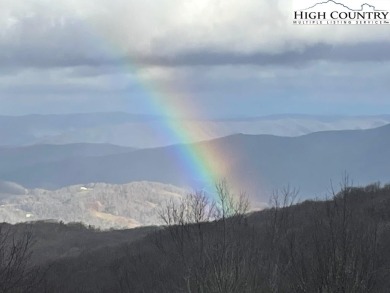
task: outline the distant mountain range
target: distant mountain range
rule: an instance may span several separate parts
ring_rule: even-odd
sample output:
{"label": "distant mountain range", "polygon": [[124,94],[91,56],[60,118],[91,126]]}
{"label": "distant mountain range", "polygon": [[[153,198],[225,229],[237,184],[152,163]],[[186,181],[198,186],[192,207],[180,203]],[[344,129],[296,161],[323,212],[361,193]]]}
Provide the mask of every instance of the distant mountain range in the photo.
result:
{"label": "distant mountain range", "polygon": [[[331,131],[319,132],[297,137],[281,137],[269,135],[248,135],[238,134],[197,144],[199,148],[219,150],[229,164],[229,169],[219,174],[262,201],[267,200],[271,191],[289,184],[300,189],[302,197],[323,196],[324,192],[330,188],[331,179],[335,185],[341,180],[343,173],[347,172],[356,184],[364,184],[379,180],[385,183],[390,181],[390,124],[376,129],[365,130]],[[60,151],[58,157],[49,159],[42,155],[35,155],[31,148],[18,148],[13,151],[19,152],[14,168],[10,161],[0,169],[0,179],[18,183],[28,188],[49,188],[53,189],[76,184],[85,184],[91,182],[101,182],[117,184],[146,180],[186,187],[200,187],[197,178],[191,178],[185,171],[177,155],[183,146],[174,145],[166,147],[138,150],[111,147],[107,148],[114,154],[104,154],[103,150],[95,151],[95,156],[82,155],[74,157],[64,156],[64,151]],[[67,148],[67,146],[50,146],[50,148]]]}
{"label": "distant mountain range", "polygon": [[61,160],[74,159],[80,157],[84,158],[86,157],[90,157],[124,153],[133,151],[135,149],[128,147],[123,147],[107,144],[99,144],[77,143],[79,144],[55,145],[36,145],[21,147],[4,147],[0,146],[0,173],[9,172],[37,164],[60,161]]}
{"label": "distant mountain range", "polygon": [[23,146],[37,144],[101,143],[144,148],[165,146],[180,143],[190,143],[217,138],[239,133],[248,134],[267,134],[285,136],[297,136],[319,131],[331,130],[364,129],[378,127],[390,123],[390,115],[370,116],[323,116],[290,114],[248,118],[204,120],[186,119],[176,119],[175,123],[180,124],[183,131],[190,133],[196,132],[196,136],[191,137],[186,141],[181,141],[176,137],[166,134],[170,131],[165,129],[162,121],[168,118],[146,115],[137,115],[125,113],[93,113],[89,114],[49,115],[0,116],[0,146]]}

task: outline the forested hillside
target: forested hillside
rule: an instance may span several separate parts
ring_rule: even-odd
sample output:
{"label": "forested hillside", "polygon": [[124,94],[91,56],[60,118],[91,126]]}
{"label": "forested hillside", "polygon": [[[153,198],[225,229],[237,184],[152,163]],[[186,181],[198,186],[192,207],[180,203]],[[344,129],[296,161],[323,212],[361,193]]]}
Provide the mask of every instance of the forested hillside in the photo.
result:
{"label": "forested hillside", "polygon": [[[335,191],[327,201],[307,201],[295,204],[297,192],[287,188],[271,197],[272,208],[258,212],[246,214],[248,206],[245,196],[234,196],[224,184],[217,185],[218,199],[214,204],[202,193],[191,194],[180,203],[171,203],[160,209],[159,215],[166,223],[165,227],[122,231],[101,232],[75,225],[32,223],[28,229],[33,241],[26,246],[32,257],[21,257],[27,264],[9,270],[10,277],[23,267],[23,278],[16,279],[11,287],[30,286],[31,292],[187,292],[229,293],[258,292],[388,292],[390,276],[390,253],[388,249],[390,242],[390,186],[375,184],[364,187],[351,187],[345,180],[339,191]],[[2,244],[3,258],[0,264],[4,273],[7,256],[12,250],[6,249],[11,233],[17,228],[16,238],[23,247],[26,225],[9,226],[2,224]],[[12,279],[1,273],[1,284],[6,284]],[[39,266],[39,270],[28,270],[35,265]],[[8,289],[1,292],[21,292]]]}
{"label": "forested hillside", "polygon": [[[6,186],[10,192],[12,188],[14,194],[0,194],[0,222],[13,223],[51,219],[67,223],[72,222],[79,222],[103,229],[121,229],[160,224],[161,222],[156,210],[167,201],[177,201],[185,195],[187,191],[174,186],[151,182],[134,182],[129,184],[117,185],[99,183],[71,186],[56,190],[35,189],[29,190],[10,184],[3,184],[3,190]],[[2,186],[0,181],[0,190]]]}

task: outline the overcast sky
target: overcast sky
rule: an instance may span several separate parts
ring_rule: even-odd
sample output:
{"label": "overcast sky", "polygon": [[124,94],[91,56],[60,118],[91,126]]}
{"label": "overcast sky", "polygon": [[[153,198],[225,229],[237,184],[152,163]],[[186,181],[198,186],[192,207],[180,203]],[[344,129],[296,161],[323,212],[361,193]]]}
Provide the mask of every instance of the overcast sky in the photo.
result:
{"label": "overcast sky", "polygon": [[[136,113],[160,113],[151,101],[155,100],[175,106],[170,97],[180,98],[182,106],[191,103],[194,107],[194,115],[218,117],[235,116],[252,116],[282,113],[333,114],[390,114],[390,26],[295,26],[290,23],[295,4],[288,0],[56,0],[0,0],[0,114],[15,115],[35,113],[55,113],[117,111]],[[345,4],[357,9],[362,3],[356,0],[345,0]],[[380,1],[373,0],[369,3],[380,5]]]}

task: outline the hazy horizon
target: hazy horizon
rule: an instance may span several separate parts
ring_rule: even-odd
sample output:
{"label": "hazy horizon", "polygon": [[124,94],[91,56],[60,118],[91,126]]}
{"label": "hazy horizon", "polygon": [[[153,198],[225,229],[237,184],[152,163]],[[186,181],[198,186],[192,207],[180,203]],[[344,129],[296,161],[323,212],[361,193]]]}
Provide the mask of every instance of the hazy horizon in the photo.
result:
{"label": "hazy horizon", "polygon": [[245,120],[269,118],[299,117],[306,118],[312,117],[323,118],[342,118],[365,117],[385,117],[390,116],[390,112],[381,112],[374,114],[360,114],[356,113],[352,114],[344,113],[324,113],[286,112],[280,112],[258,115],[247,115],[238,113],[230,115],[218,116],[190,116],[186,117],[178,116],[173,116],[158,114],[143,113],[120,111],[102,111],[80,112],[74,111],[76,112],[51,112],[45,113],[33,112],[29,112],[17,114],[2,114],[0,111],[0,117],[15,117],[38,116],[49,116],[94,115],[105,115],[110,114],[127,115],[131,115],[148,118],[169,119],[205,120],[216,120],[214,121],[222,120]]}

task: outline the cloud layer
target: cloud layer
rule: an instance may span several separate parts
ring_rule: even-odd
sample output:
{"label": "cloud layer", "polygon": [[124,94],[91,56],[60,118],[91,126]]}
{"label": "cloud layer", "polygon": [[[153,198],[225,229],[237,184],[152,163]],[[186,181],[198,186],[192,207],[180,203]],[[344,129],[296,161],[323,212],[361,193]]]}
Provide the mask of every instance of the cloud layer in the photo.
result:
{"label": "cloud layer", "polygon": [[[0,114],[58,111],[65,110],[69,112],[106,109],[132,111],[148,111],[144,101],[150,93],[144,88],[162,85],[185,97],[195,97],[205,110],[223,101],[227,104],[224,109],[215,109],[215,115],[233,112],[238,98],[241,102],[240,111],[264,114],[271,112],[315,111],[315,103],[328,104],[327,99],[332,99],[329,112],[338,112],[349,100],[360,101],[357,112],[372,108],[371,112],[389,109],[389,104],[383,97],[387,89],[386,76],[389,72],[390,50],[390,30],[385,26],[293,26],[291,20],[294,3],[288,0],[269,1],[235,0],[119,0],[32,0],[26,1],[0,0],[0,101],[3,105]],[[326,88],[328,98],[314,90]],[[367,108],[369,101],[374,98],[376,104]],[[349,5],[359,6],[357,2],[345,1]],[[260,110],[253,112],[253,105],[257,105]]]}

